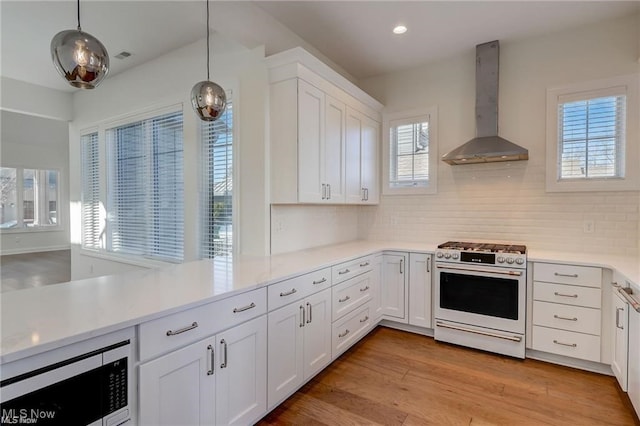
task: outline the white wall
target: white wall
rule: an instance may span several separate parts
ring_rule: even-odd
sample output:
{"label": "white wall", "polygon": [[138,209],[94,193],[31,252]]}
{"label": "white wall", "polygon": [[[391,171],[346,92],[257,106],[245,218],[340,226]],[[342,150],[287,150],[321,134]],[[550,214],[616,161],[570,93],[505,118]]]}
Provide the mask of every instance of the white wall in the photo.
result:
{"label": "white wall", "polygon": [[[442,242],[450,239],[503,240],[526,243],[531,248],[600,252],[637,255],[639,242],[638,192],[545,193],[545,101],[547,88],[596,79],[639,72],[638,53],[640,19],[637,15],[563,32],[509,43],[501,42],[500,87],[500,135],[529,149],[529,160],[521,162],[452,166],[438,162],[438,194],[422,196],[383,196],[379,208],[361,207],[360,238]],[[360,81],[361,87],[384,104],[386,112],[437,106],[439,119],[439,153],[443,154],[469,140],[475,133],[474,112],[474,45],[466,54],[410,70]],[[583,233],[583,220],[595,221],[595,233]]]}
{"label": "white wall", "polygon": [[59,170],[60,174],[59,186],[60,194],[58,213],[61,226],[60,230],[14,230],[2,231],[0,251],[1,255],[64,249],[69,249],[68,171],[69,167],[68,144],[68,122],[43,118],[30,115],[2,110],[0,116],[2,122],[0,142],[0,165],[7,167],[18,167]]}
{"label": "white wall", "polygon": [[[100,122],[154,107],[159,107],[182,103],[184,114],[185,207],[185,261],[197,259],[198,225],[198,186],[200,151],[198,139],[198,121],[190,105],[190,91],[194,84],[206,78],[206,49],[204,39],[193,44],[174,51],[147,63],[107,79],[96,90],[75,93],[74,98],[74,119],[70,128],[71,179],[70,192],[75,217],[79,217],[80,183],[80,158],[79,135],[82,130],[94,126]],[[225,88],[233,90],[237,166],[234,178],[234,192],[239,195],[237,231],[241,253],[264,254],[268,251],[269,221],[265,153],[265,119],[267,99],[267,72],[263,62],[264,54],[262,49],[247,50],[216,35],[211,62],[211,79]],[[104,258],[97,259],[79,248],[79,230],[72,234],[72,279],[103,274],[112,267],[115,272],[140,266],[121,262],[111,264]]]}
{"label": "white wall", "polygon": [[[5,77],[1,77],[0,81],[1,89],[1,109],[4,110],[58,120],[69,121],[72,119],[72,93],[52,89]],[[53,71],[53,67],[46,72]]]}
{"label": "white wall", "polygon": [[301,205],[271,205],[271,253],[276,254],[299,250],[308,248],[350,241],[358,239],[358,207],[352,206],[323,206]]}

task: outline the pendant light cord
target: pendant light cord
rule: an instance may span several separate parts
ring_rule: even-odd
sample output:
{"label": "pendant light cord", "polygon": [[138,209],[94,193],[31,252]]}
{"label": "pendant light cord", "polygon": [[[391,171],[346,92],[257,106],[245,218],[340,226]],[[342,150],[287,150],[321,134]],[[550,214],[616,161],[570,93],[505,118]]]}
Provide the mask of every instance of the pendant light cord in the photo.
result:
{"label": "pendant light cord", "polygon": [[209,35],[209,0],[206,1],[207,23],[206,33],[207,53],[207,81],[210,81],[210,56]]}
{"label": "pendant light cord", "polygon": [[80,16],[80,0],[77,0],[77,23],[78,21],[77,30],[80,31],[81,31]]}

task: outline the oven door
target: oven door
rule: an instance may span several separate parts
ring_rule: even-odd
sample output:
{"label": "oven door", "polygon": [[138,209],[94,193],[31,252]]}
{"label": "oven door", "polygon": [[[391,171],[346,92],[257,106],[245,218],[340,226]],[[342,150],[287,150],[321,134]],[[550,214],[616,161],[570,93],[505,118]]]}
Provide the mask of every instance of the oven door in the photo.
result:
{"label": "oven door", "polygon": [[522,270],[496,267],[484,267],[476,265],[452,265],[436,262],[435,289],[434,293],[435,305],[434,317],[443,320],[525,335],[526,271]]}

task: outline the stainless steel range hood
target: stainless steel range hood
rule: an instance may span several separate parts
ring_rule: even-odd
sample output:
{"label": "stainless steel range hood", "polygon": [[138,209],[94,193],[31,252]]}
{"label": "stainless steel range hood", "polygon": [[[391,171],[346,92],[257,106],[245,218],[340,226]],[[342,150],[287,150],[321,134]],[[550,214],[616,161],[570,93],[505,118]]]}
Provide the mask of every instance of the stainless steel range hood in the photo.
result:
{"label": "stainless steel range hood", "polygon": [[476,137],[457,148],[444,155],[441,159],[451,165],[456,165],[491,162],[528,160],[528,150],[498,136],[498,92],[499,70],[499,40],[476,45]]}

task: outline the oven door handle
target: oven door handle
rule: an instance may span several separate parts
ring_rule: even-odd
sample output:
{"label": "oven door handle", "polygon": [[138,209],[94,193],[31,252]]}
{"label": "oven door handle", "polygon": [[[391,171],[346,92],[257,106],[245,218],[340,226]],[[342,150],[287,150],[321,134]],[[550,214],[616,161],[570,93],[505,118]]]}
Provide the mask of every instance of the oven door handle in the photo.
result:
{"label": "oven door handle", "polygon": [[512,276],[522,276],[522,271],[504,270],[497,269],[493,270],[489,270],[485,268],[476,268],[462,267],[450,265],[436,264],[436,267],[441,270],[452,270],[472,272],[479,273],[484,273],[505,275]]}
{"label": "oven door handle", "polygon": [[503,335],[495,333],[462,327],[457,326],[437,321],[436,320],[436,325],[440,327],[466,332],[497,338],[508,340],[516,342],[522,342],[522,336]]}

